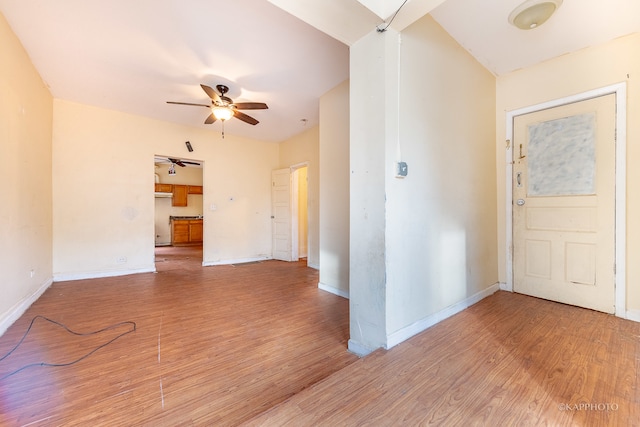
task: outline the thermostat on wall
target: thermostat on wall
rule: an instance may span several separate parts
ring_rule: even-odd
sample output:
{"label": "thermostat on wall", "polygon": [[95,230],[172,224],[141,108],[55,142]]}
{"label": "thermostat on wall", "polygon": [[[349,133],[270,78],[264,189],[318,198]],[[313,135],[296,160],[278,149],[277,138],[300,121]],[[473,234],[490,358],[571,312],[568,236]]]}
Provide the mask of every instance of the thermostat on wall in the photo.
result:
{"label": "thermostat on wall", "polygon": [[406,162],[398,162],[397,165],[396,177],[399,178],[403,178],[407,176],[408,171],[408,167]]}

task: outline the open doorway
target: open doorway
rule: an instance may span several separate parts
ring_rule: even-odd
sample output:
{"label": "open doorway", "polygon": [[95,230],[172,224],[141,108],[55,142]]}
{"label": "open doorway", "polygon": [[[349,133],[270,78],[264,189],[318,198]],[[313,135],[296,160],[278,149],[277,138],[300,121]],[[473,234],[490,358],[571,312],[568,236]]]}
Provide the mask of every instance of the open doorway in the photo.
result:
{"label": "open doorway", "polygon": [[289,167],[272,171],[272,258],[284,261],[296,261],[307,256],[308,236],[308,182],[307,178],[308,164],[306,162]]}
{"label": "open doorway", "polygon": [[292,257],[294,261],[307,258],[308,248],[308,167],[306,163],[299,167],[292,167]]}
{"label": "open doorway", "polygon": [[195,256],[202,262],[202,248],[204,240],[203,181],[203,161],[155,155],[154,159],[155,177],[154,198],[155,202],[154,221],[156,270],[159,262],[167,262],[172,259],[191,258]]}

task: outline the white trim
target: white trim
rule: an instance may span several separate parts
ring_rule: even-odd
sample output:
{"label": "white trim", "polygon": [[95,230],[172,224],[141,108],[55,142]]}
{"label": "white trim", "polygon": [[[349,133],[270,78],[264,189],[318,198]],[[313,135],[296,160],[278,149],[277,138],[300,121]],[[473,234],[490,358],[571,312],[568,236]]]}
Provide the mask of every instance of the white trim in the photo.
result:
{"label": "white trim", "polygon": [[497,283],[465,299],[442,310],[426,317],[387,336],[387,343],[385,348],[389,349],[423,331],[447,318],[460,312],[474,304],[500,290],[500,284]]}
{"label": "white trim", "polygon": [[318,284],[318,288],[325,291],[336,295],[344,298],[349,299],[349,292],[319,282]]}
{"label": "white trim", "polygon": [[307,266],[307,267],[314,268],[312,269],[318,270],[320,269],[319,265],[314,263],[309,263],[308,261]]}
{"label": "white trim", "polygon": [[[627,316],[626,307],[626,181],[627,109],[626,105],[627,99],[626,81],[579,94],[507,112],[506,117],[506,139],[513,141],[513,121],[516,116],[612,94],[616,95],[616,133],[615,208],[616,215],[615,222],[615,261],[616,265],[615,286],[615,315],[623,318]],[[512,152],[513,142],[507,148],[506,157],[506,183],[505,187],[506,195],[506,271],[507,275],[506,290],[513,291],[513,259],[512,248],[513,242],[512,231]]]}
{"label": "white trim", "polygon": [[291,171],[293,171],[301,168],[308,167],[310,162],[309,161],[305,161],[303,162],[297,163],[290,166]]}
{"label": "white trim", "polygon": [[640,322],[640,310],[628,310],[626,313],[626,319],[637,322]]}
{"label": "white trim", "polygon": [[269,257],[264,256],[262,257],[257,257],[245,258],[229,260],[224,260],[204,262],[203,260],[202,266],[210,266],[223,265],[238,264],[252,262],[263,261],[273,259]]}
{"label": "white trim", "polygon": [[99,278],[114,277],[126,275],[154,272],[156,272],[155,266],[151,268],[145,268],[125,270],[108,271],[85,272],[81,273],[59,274],[54,275],[53,282],[66,281],[71,281],[89,279]]}
{"label": "white trim", "polygon": [[626,82],[616,86],[616,174],[616,187],[615,192],[616,202],[616,222],[615,229],[616,249],[615,264],[616,262],[615,292],[616,316],[623,317],[626,311],[626,199],[626,181],[627,175],[626,171],[627,121],[627,91]]}
{"label": "white trim", "polygon": [[49,279],[30,295],[26,297],[17,303],[6,313],[0,319],[0,336],[2,336],[11,325],[24,314],[29,307],[52,285],[54,279]]}

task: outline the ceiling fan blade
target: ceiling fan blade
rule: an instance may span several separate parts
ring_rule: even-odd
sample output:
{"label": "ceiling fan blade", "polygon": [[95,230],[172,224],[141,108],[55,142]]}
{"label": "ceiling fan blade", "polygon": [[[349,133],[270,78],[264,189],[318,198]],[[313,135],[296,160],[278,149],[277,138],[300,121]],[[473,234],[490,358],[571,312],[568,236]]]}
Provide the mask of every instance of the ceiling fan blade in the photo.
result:
{"label": "ceiling fan blade", "polygon": [[201,84],[202,89],[203,89],[210,98],[217,104],[221,103],[221,101],[220,97],[216,91],[207,85]]}
{"label": "ceiling fan blade", "polygon": [[268,109],[268,108],[267,104],[258,102],[241,102],[240,103],[236,103],[232,104],[234,105],[236,109],[245,110],[253,110]]}
{"label": "ceiling fan blade", "polygon": [[181,160],[173,158],[168,158],[169,161],[174,164],[182,167],[186,167],[186,166]]}
{"label": "ceiling fan blade", "polygon": [[211,124],[215,122],[217,120],[215,116],[214,116],[212,112],[206,119],[204,123],[207,124]]}
{"label": "ceiling fan blade", "polygon": [[200,106],[204,107],[211,108],[211,105],[209,105],[193,103],[179,102],[167,101],[168,104],[184,105],[193,106]]}
{"label": "ceiling fan blade", "polygon": [[182,161],[182,163],[187,164],[195,165],[199,166],[200,164],[200,163],[188,161]]}
{"label": "ceiling fan blade", "polygon": [[252,125],[256,125],[260,122],[254,118],[239,111],[235,110],[234,111],[234,116],[240,120]]}

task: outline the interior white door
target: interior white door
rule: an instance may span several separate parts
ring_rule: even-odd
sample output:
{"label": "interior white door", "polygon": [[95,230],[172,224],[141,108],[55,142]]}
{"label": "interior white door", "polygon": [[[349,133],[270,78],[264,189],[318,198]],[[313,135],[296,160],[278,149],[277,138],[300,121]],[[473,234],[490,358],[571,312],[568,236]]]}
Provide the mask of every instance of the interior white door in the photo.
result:
{"label": "interior white door", "polygon": [[272,257],[277,260],[292,261],[292,250],[291,195],[291,172],[289,168],[272,171]]}
{"label": "interior white door", "polygon": [[615,313],[615,94],[592,99],[519,116],[514,119],[513,172],[513,251],[514,291],[542,298],[610,313]]}

